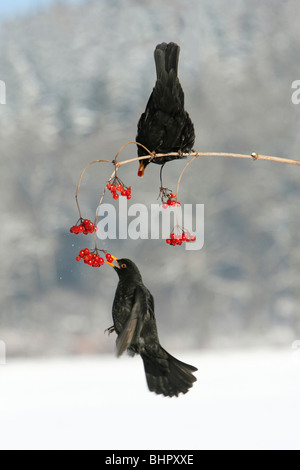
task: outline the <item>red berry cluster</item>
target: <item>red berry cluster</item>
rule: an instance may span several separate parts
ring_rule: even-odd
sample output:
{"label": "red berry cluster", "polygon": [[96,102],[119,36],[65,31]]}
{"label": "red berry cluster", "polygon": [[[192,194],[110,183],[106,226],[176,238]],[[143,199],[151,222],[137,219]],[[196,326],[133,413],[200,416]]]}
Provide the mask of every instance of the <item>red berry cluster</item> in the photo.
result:
{"label": "red berry cluster", "polygon": [[181,235],[177,235],[174,233],[171,234],[169,239],[166,240],[167,244],[173,246],[180,246],[185,242],[189,243],[190,242],[194,242],[196,241],[196,237],[195,236],[191,236],[188,232],[184,231],[183,231]]}
{"label": "red berry cluster", "polygon": [[114,260],[111,254],[107,253],[109,254],[106,254],[106,259],[109,263],[113,263]]}
{"label": "red berry cluster", "polygon": [[76,257],[76,261],[79,263],[82,259],[86,265],[93,267],[100,267],[105,263],[104,259],[100,257],[97,253],[93,252],[92,252],[87,248],[85,249],[80,251],[78,256]]}
{"label": "red berry cluster", "polygon": [[[114,183],[113,184],[109,183],[106,185],[107,189],[111,191],[112,195],[115,200],[119,199],[119,196],[127,197],[128,200],[132,199],[131,198],[131,187],[127,187],[122,183],[118,180],[119,181],[114,181]],[[120,194],[117,193],[119,192]]]}
{"label": "red berry cluster", "polygon": [[98,231],[98,227],[95,226],[94,223],[87,219],[80,219],[78,223],[70,228],[70,233],[75,234],[75,235],[82,234],[87,235]]}
{"label": "red berry cluster", "polygon": [[181,202],[176,201],[176,195],[175,195],[172,193],[171,193],[167,195],[168,199],[166,203],[165,201],[163,204],[163,208],[166,209],[169,207],[174,207],[182,205],[179,203]]}

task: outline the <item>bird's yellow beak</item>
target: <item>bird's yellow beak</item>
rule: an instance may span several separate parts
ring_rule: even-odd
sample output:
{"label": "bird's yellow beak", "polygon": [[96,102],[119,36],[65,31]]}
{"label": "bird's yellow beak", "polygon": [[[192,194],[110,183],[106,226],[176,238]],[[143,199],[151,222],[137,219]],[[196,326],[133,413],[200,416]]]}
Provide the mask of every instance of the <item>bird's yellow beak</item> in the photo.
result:
{"label": "bird's yellow beak", "polygon": [[145,176],[144,175],[144,174],[146,167],[144,163],[144,161],[141,161],[138,172],[138,176],[141,177]]}
{"label": "bird's yellow beak", "polygon": [[111,259],[112,257],[113,259],[117,264],[118,265],[113,264],[113,263],[106,260],[105,259],[105,263],[113,267],[113,268],[117,268],[120,269],[119,262],[118,264],[118,260],[115,256],[111,255]]}

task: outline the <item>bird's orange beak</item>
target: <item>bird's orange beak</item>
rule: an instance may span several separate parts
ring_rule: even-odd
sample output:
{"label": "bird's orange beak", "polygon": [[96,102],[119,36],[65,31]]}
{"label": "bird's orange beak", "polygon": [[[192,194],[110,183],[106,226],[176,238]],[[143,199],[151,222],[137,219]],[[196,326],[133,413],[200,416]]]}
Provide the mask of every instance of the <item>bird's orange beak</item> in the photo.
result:
{"label": "bird's orange beak", "polygon": [[144,175],[144,174],[146,167],[144,163],[144,161],[141,161],[138,172],[138,176],[141,177],[145,176]]}
{"label": "bird's orange beak", "polygon": [[105,263],[113,267],[113,268],[117,268],[120,269],[119,262],[118,264],[118,260],[115,256],[111,255],[111,256],[113,259],[117,264],[117,265],[114,264],[105,260]]}

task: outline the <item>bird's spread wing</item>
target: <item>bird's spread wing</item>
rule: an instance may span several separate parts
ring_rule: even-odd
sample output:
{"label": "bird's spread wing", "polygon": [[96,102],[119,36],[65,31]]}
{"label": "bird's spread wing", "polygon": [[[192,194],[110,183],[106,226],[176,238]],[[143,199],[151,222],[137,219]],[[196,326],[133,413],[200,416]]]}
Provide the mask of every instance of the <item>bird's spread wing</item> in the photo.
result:
{"label": "bird's spread wing", "polygon": [[136,287],[133,305],[129,318],[125,325],[123,330],[118,337],[116,345],[117,347],[117,357],[121,356],[130,346],[132,342],[133,338],[138,338],[142,329],[146,315],[148,310],[147,301],[146,289],[139,285]]}

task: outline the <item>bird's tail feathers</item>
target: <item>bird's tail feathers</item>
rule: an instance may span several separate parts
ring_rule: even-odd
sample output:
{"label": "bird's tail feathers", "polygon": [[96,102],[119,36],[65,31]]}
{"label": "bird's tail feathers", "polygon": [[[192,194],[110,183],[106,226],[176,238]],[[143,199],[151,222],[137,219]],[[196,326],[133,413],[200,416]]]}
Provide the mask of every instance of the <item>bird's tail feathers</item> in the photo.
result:
{"label": "bird's tail feathers", "polygon": [[161,395],[172,397],[177,396],[181,393],[186,394],[197,379],[192,373],[197,371],[197,368],[181,361],[172,356],[160,346],[160,354],[151,355],[145,354],[141,354],[143,361],[149,390]]}
{"label": "bird's tail feathers", "polygon": [[178,71],[178,64],[179,58],[180,48],[177,44],[173,43],[165,44],[167,43],[162,43],[157,46],[154,53],[156,66],[157,78],[161,78],[165,74],[169,75],[172,70],[175,77],[177,77]]}

